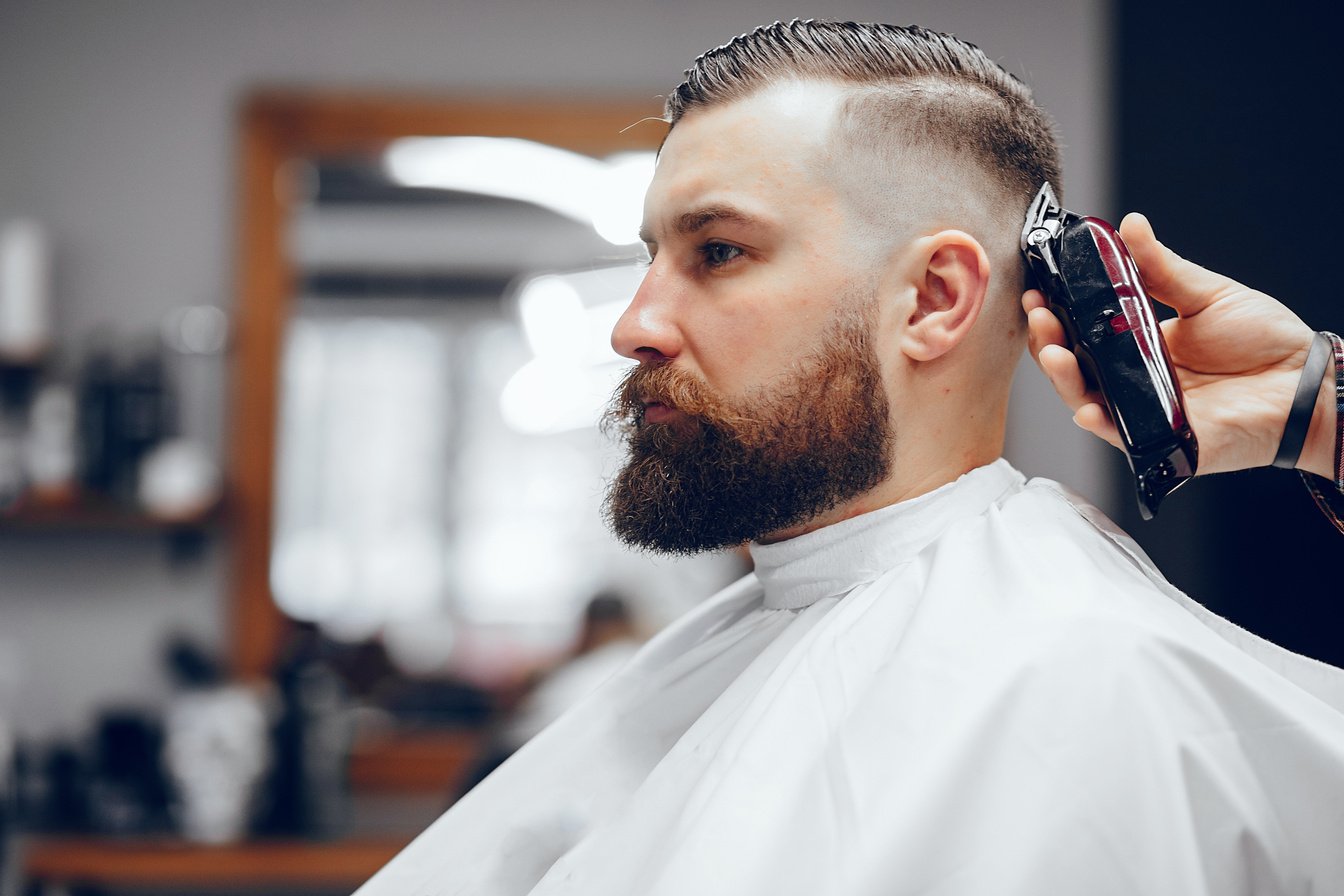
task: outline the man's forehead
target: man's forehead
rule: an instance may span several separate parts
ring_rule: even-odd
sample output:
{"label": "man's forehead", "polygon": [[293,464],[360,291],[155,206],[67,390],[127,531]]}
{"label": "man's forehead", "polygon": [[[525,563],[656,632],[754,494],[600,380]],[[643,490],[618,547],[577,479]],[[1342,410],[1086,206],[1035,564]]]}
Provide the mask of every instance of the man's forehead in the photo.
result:
{"label": "man's forehead", "polygon": [[669,156],[679,159],[684,156],[729,156],[745,148],[756,148],[760,154],[784,155],[786,150],[808,151],[821,147],[829,136],[839,102],[845,91],[840,85],[809,81],[789,81],[765,87],[740,99],[689,112],[671,130],[660,154],[660,166]]}
{"label": "man's forehead", "polygon": [[734,207],[766,219],[774,201],[800,198],[796,194],[816,185],[815,172],[819,154],[825,146],[842,89],[836,85],[808,82],[790,82],[769,87],[740,100],[691,112],[679,121],[665,141],[646,203],[646,227],[651,230],[667,228],[680,229],[686,215],[704,207]]}

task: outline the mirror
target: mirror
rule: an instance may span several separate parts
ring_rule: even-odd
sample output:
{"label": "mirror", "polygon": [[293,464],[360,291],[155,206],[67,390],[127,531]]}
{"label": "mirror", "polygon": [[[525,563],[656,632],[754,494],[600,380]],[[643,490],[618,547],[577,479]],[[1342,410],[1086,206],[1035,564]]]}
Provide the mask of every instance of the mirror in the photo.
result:
{"label": "mirror", "polygon": [[656,560],[620,547],[600,523],[601,486],[619,458],[594,424],[625,364],[607,346],[608,331],[638,283],[638,210],[662,130],[656,100],[526,101],[375,97],[267,91],[253,95],[243,106],[240,136],[239,257],[232,393],[231,502],[234,536],[232,667],[240,678],[261,678],[273,672],[295,620],[351,644],[374,639],[407,675],[455,675],[490,687],[562,651],[574,636],[587,598],[610,590],[628,596],[651,627],[666,621],[743,571],[734,555],[676,561]]}

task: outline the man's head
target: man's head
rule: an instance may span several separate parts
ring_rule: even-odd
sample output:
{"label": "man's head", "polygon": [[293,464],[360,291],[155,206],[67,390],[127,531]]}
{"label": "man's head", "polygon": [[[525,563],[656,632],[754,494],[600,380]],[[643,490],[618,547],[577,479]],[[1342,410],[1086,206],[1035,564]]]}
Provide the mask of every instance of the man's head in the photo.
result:
{"label": "man's head", "polygon": [[969,156],[1017,198],[1014,207],[1024,209],[1044,179],[1059,182],[1058,152],[1049,117],[1034,103],[1028,87],[970,43],[916,26],[795,20],[759,28],[699,56],[665,104],[665,118],[673,129],[689,113],[742,100],[770,86],[795,81],[831,83],[849,87],[835,137],[840,146],[865,146],[874,150],[909,149]]}
{"label": "man's head", "polygon": [[1042,179],[1059,180],[1050,125],[1022,85],[969,45],[916,28],[794,21],[758,29],[700,57],[666,104],[670,128],[646,202],[644,235],[652,260],[643,285],[613,334],[613,346],[640,363],[613,408],[612,420],[625,428],[633,457],[608,495],[608,516],[623,539],[658,550],[689,551],[796,534],[933,488],[999,454],[1008,386],[1025,331],[1018,303],[1023,276],[1016,243],[1023,211]]}

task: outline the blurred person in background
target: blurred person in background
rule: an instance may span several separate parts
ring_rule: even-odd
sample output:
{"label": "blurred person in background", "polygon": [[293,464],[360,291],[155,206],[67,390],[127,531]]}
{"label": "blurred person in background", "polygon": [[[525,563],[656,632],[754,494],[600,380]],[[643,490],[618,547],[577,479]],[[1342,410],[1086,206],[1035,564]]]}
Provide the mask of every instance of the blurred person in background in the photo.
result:
{"label": "blurred person in background", "polygon": [[466,776],[459,795],[466,793],[521,747],[618,671],[635,653],[643,642],[627,599],[613,592],[602,592],[591,598],[585,607],[582,623],[573,647],[554,666],[538,674],[525,689],[513,707],[505,711],[476,764]]}
{"label": "blurred person in background", "polygon": [[[644,210],[650,270],[612,337],[617,350],[637,361],[609,415],[631,456],[608,492],[608,521],[628,544],[677,555],[749,543],[756,570],[654,638],[626,667],[497,769],[361,890],[361,894],[937,894],[1329,893],[1344,887],[1344,673],[1259,641],[1171,587],[1124,532],[1058,483],[1025,479],[1001,458],[1011,373],[1028,339],[1018,241],[1024,210],[1043,180],[1059,185],[1058,148],[1048,119],[1023,84],[970,44],[916,27],[798,21],[757,29],[699,57],[667,102],[668,133]],[[1302,368],[1310,333],[1290,326],[1267,401]],[[1312,466],[1335,449],[1317,427],[1304,455]],[[1055,338],[1032,328],[1037,351]]]}
{"label": "blurred person in background", "polygon": [[523,697],[504,725],[503,741],[511,753],[534,737],[571,707],[584,698],[623,666],[637,650],[642,642],[627,602],[615,593],[602,593],[591,599],[586,606],[578,638],[569,654],[539,678]]}

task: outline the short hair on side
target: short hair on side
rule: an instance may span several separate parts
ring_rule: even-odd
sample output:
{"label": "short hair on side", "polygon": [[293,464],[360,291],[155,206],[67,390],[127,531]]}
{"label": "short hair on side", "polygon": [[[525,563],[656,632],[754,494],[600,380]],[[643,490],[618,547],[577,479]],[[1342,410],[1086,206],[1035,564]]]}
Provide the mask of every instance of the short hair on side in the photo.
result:
{"label": "short hair on side", "polygon": [[792,80],[826,81],[859,88],[844,109],[849,138],[857,137],[855,124],[865,123],[881,131],[890,131],[894,113],[899,113],[900,133],[873,135],[968,153],[1024,209],[1043,181],[1049,180],[1062,195],[1058,144],[1050,118],[1034,100],[1028,87],[974,45],[950,35],[915,26],[796,19],[757,28],[699,56],[685,74],[685,80],[666,98],[665,118],[673,128],[687,112],[740,100],[774,84]]}

